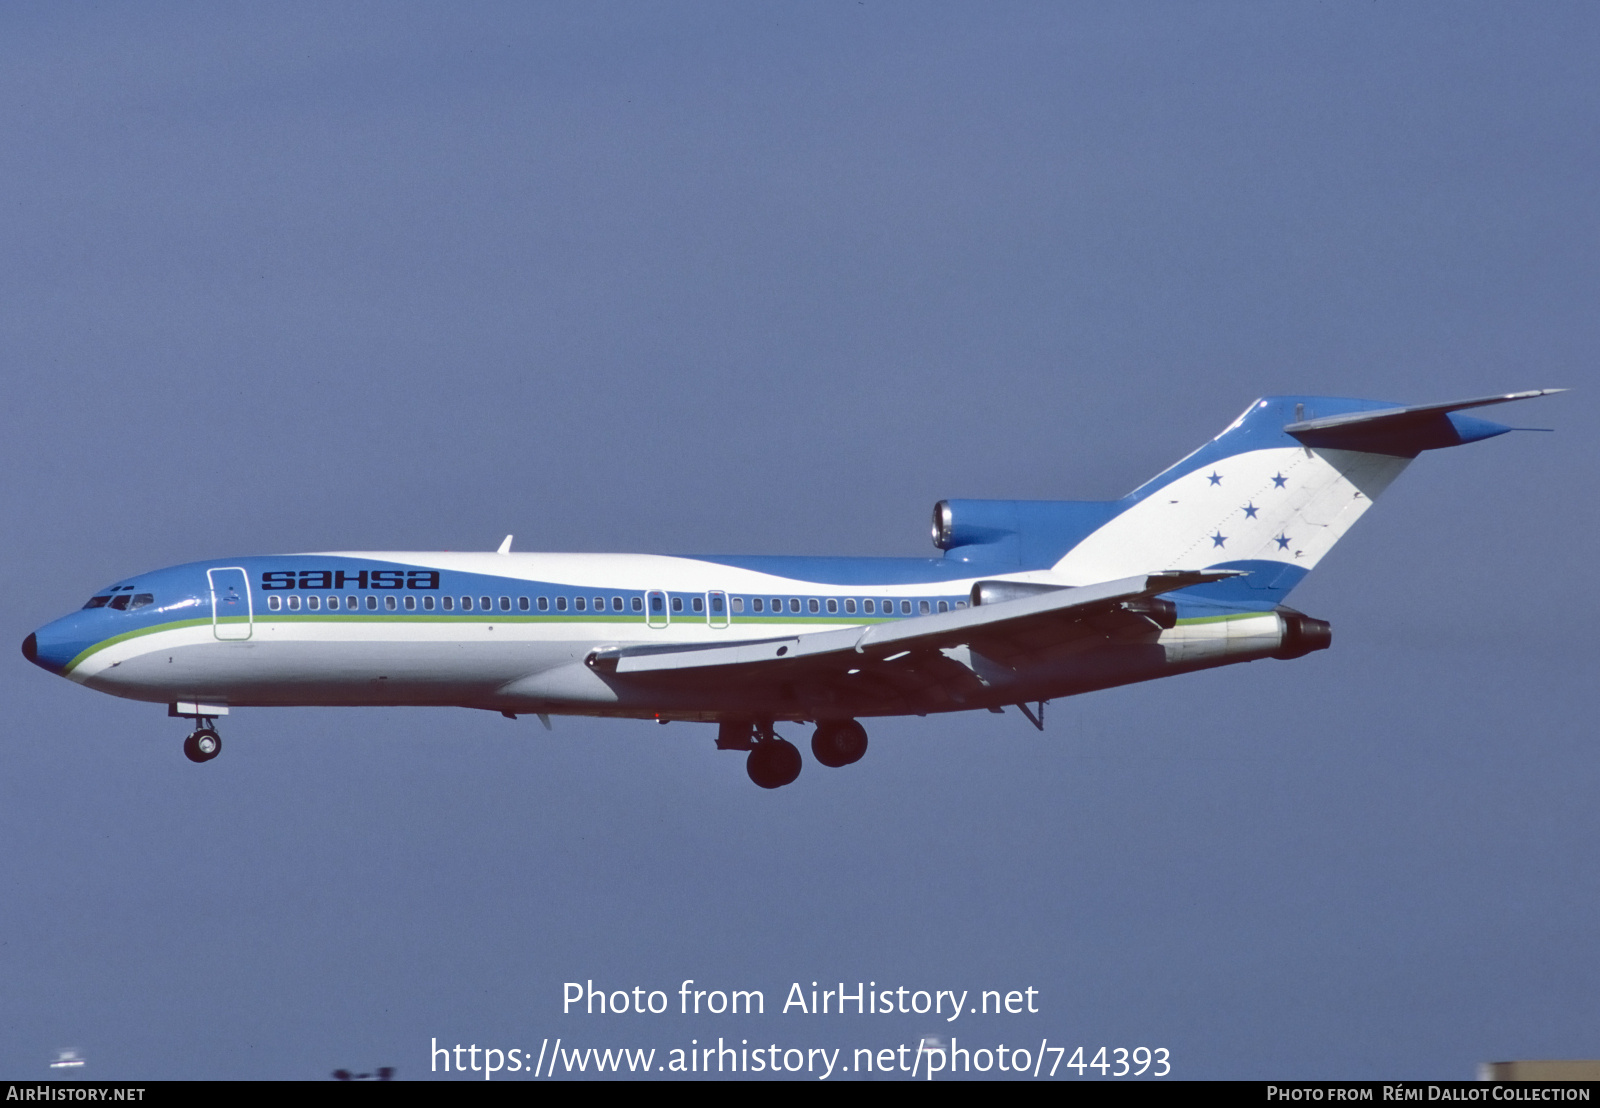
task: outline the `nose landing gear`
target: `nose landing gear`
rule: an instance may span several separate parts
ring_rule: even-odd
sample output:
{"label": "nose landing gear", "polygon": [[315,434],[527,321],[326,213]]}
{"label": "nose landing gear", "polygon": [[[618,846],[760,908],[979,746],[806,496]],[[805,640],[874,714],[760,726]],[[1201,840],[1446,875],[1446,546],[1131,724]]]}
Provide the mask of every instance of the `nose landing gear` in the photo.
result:
{"label": "nose landing gear", "polygon": [[212,760],[220,753],[221,741],[215,725],[215,718],[228,714],[228,706],[194,701],[180,701],[169,704],[168,713],[169,717],[192,720],[196,728],[184,741],[183,750],[186,757],[193,762],[202,763]]}
{"label": "nose landing gear", "polygon": [[189,735],[184,741],[183,750],[186,757],[193,762],[202,763],[209,761],[220,753],[221,745],[220,736],[209,721],[205,721],[200,728]]}

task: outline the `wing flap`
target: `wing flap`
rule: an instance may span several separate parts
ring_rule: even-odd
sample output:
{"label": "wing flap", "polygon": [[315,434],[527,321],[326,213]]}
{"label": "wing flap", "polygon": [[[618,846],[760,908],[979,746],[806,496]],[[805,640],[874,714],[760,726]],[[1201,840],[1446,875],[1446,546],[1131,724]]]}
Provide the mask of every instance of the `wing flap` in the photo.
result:
{"label": "wing flap", "polygon": [[856,629],[841,630],[724,645],[659,648],[648,647],[595,652],[593,664],[604,667],[610,662],[615,661],[615,672],[623,674],[694,668],[738,665],[796,659],[811,655],[854,649],[860,634]]}

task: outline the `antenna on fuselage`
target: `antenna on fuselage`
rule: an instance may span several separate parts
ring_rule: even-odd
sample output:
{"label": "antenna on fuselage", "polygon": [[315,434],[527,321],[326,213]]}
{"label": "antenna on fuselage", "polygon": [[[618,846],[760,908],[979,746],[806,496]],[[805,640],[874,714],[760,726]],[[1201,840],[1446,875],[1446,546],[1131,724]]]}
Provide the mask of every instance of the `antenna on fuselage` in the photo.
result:
{"label": "antenna on fuselage", "polygon": [[500,545],[497,550],[497,554],[505,555],[510,553],[513,539],[513,535],[508,534]]}

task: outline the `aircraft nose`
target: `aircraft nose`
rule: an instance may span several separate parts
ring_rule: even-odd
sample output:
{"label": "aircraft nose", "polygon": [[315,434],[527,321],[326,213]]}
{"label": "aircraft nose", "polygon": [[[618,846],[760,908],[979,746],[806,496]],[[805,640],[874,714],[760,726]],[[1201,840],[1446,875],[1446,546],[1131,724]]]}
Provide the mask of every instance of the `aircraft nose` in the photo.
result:
{"label": "aircraft nose", "polygon": [[66,641],[63,636],[52,634],[52,626],[39,629],[44,633],[42,641],[40,632],[29,634],[22,642],[22,653],[27,660],[51,673],[59,675],[64,673],[67,664],[79,648],[74,642]]}

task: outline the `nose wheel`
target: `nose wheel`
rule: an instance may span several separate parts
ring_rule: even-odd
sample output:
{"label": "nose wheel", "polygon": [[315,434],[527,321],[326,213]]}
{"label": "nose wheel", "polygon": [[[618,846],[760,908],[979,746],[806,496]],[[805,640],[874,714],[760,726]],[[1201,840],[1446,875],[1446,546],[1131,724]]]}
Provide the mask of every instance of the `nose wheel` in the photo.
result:
{"label": "nose wheel", "polygon": [[202,763],[210,761],[220,753],[221,745],[220,735],[208,723],[190,734],[184,741],[183,748],[185,756],[194,763]]}

